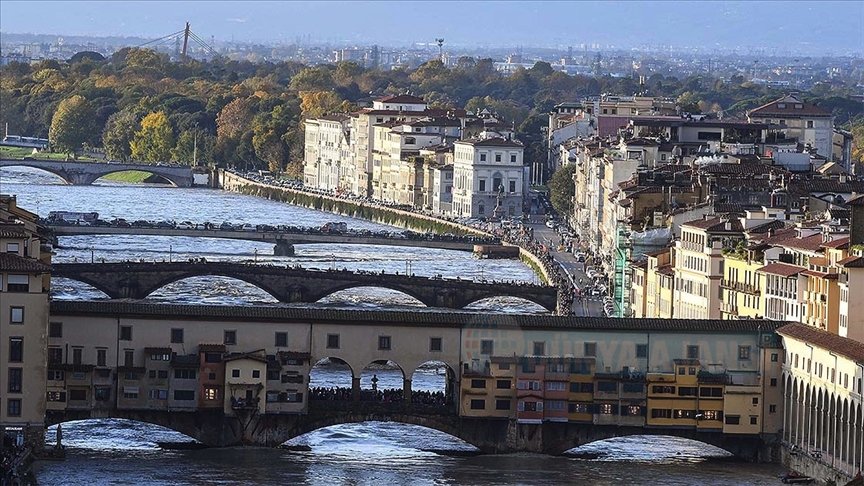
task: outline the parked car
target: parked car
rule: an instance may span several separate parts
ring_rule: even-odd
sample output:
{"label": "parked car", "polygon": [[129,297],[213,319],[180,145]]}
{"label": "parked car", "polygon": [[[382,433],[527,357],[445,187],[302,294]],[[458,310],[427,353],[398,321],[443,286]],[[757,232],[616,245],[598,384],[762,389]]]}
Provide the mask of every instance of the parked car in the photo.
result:
{"label": "parked car", "polygon": [[257,231],[256,227],[248,223],[242,225],[239,229],[242,231],[253,232]]}
{"label": "parked car", "polygon": [[176,229],[180,229],[184,230],[193,229],[195,228],[195,225],[191,222],[187,221],[183,221],[185,222],[178,223],[176,227]]}
{"label": "parked car", "polygon": [[232,224],[226,221],[222,223],[219,227],[220,230],[226,231],[230,231],[234,230],[234,228]]}

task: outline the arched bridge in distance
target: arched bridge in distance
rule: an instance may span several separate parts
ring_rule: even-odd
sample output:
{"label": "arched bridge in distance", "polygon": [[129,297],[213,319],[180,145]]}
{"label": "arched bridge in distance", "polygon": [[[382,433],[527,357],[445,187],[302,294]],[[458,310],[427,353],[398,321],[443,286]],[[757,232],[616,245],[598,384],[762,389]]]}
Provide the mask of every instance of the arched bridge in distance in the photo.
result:
{"label": "arched bridge in distance", "polygon": [[189,229],[145,227],[83,226],[67,224],[49,224],[45,225],[55,237],[89,235],[128,235],[173,236],[230,239],[272,243],[276,245],[274,252],[278,255],[292,254],[294,244],[317,244],[321,243],[338,244],[356,244],[436,248],[466,251],[472,251],[475,245],[481,243],[499,244],[501,240],[480,241],[470,238],[461,237],[443,238],[438,236],[431,238],[401,238],[370,234],[352,233],[330,233],[294,231],[248,231],[212,229]]}
{"label": "arched bridge in distance", "polygon": [[0,159],[0,168],[7,167],[27,167],[39,169],[57,175],[67,183],[73,185],[87,185],[91,184],[100,178],[113,173],[128,171],[144,171],[163,178],[176,187],[191,187],[193,183],[192,166],[179,166],[155,165],[115,162],[98,163],[92,162],[28,159]]}
{"label": "arched bridge in distance", "polygon": [[52,276],[80,281],[90,285],[112,298],[143,299],[155,291],[175,281],[197,276],[219,276],[237,279],[260,288],[282,303],[313,303],[338,291],[356,287],[379,287],[399,291],[415,298],[429,307],[460,309],[474,302],[487,298],[507,296],[521,298],[535,303],[554,313],[557,308],[557,287],[503,282],[480,283],[468,280],[435,278],[401,275],[333,270],[314,270],[280,266],[217,262],[140,263],[136,262],[116,263],[61,263],[52,265]]}

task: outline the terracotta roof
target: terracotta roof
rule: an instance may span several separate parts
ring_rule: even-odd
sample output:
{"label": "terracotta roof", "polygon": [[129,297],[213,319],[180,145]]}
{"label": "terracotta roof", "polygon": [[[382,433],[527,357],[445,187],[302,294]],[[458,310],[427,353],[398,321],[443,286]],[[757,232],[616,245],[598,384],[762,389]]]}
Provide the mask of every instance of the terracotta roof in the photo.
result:
{"label": "terracotta roof", "polygon": [[[744,230],[739,219],[735,218],[726,220],[716,217],[707,219],[699,219],[684,223],[682,226],[697,228],[705,230],[707,232],[741,232]],[[727,223],[729,223],[729,229],[726,228]]]}
{"label": "terracotta roof", "polygon": [[656,272],[660,274],[667,275],[674,275],[674,269],[671,264],[666,264],[657,267]]}
{"label": "terracotta roof", "polygon": [[339,323],[345,325],[378,326],[387,325],[411,327],[430,327],[472,328],[480,326],[487,328],[508,328],[578,330],[605,330],[610,331],[639,330],[702,332],[770,332],[784,323],[779,321],[745,320],[642,319],[628,318],[612,319],[593,317],[562,316],[527,314],[491,314],[483,312],[448,312],[413,310],[367,310],[290,306],[262,306],[180,305],[128,300],[76,301],[64,301],[56,300],[51,302],[51,316],[79,315],[110,318],[125,317],[138,317],[193,321],[233,320],[238,325],[248,322],[296,323],[304,325],[311,323]]}
{"label": "terracotta roof", "polygon": [[50,273],[50,266],[43,263],[35,259],[22,257],[16,254],[8,253],[0,253],[0,271],[9,272],[42,273]]}
{"label": "terracotta roof", "polygon": [[784,117],[788,118],[792,117],[803,116],[831,117],[831,113],[813,104],[804,102],[793,95],[788,95],[784,97],[756,108],[748,112],[748,116],[753,117]]}
{"label": "terracotta roof", "polygon": [[785,263],[776,262],[767,265],[757,270],[759,272],[787,277],[795,275],[805,271],[805,268]]}
{"label": "terracotta roof", "polygon": [[822,244],[821,247],[825,248],[834,249],[839,249],[848,247],[850,239],[847,235],[847,237],[842,237]]}
{"label": "terracotta roof", "polygon": [[782,336],[792,338],[803,342],[815,345],[827,350],[847,357],[858,363],[864,363],[864,343],[860,342],[824,331],[820,329],[799,323],[792,323],[784,326],[776,331]]}
{"label": "terracotta roof", "polygon": [[804,238],[798,238],[795,234],[795,229],[791,228],[792,232],[791,236],[787,231],[780,232],[762,242],[771,246],[776,246],[811,252],[818,253],[823,246],[822,235],[818,233]]}
{"label": "terracotta roof", "polygon": [[376,101],[386,103],[394,103],[417,104],[426,104],[426,102],[421,98],[411,95],[406,94],[397,95],[383,96],[374,100]]}
{"label": "terracotta roof", "polygon": [[523,143],[513,140],[509,140],[495,137],[497,138],[460,140],[455,143],[462,143],[477,146],[506,147],[514,147],[523,148]]}
{"label": "terracotta roof", "polygon": [[24,225],[15,223],[0,223],[0,238],[25,238],[28,236]]}
{"label": "terracotta roof", "polygon": [[841,260],[837,261],[837,264],[849,268],[864,268],[864,257],[852,255]]}
{"label": "terracotta roof", "polygon": [[259,352],[251,352],[249,353],[236,353],[228,355],[224,357],[224,361],[230,361],[242,359],[249,359],[265,363],[267,362],[266,356],[262,356]]}
{"label": "terracotta roof", "polygon": [[225,352],[227,348],[224,344],[198,344],[198,352]]}
{"label": "terracotta roof", "polygon": [[864,194],[862,194],[848,200],[847,203],[850,206],[864,206]]}

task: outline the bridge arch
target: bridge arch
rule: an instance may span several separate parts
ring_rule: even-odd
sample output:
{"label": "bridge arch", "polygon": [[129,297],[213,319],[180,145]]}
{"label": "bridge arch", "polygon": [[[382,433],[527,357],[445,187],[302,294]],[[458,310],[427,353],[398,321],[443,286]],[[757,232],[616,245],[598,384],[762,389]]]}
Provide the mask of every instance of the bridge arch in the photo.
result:
{"label": "bridge arch", "polygon": [[394,283],[384,282],[371,285],[365,282],[347,282],[343,284],[329,287],[326,289],[317,293],[311,293],[307,294],[307,300],[313,302],[317,302],[339,292],[360,288],[373,288],[390,290],[404,294],[412,298],[421,304],[429,307],[434,306],[434,302],[429,302],[427,297],[407,287]]}
{"label": "bridge arch", "polygon": [[714,440],[707,442],[710,438],[703,440],[675,435],[655,435],[643,433],[639,434],[624,435],[603,439],[594,440],[564,452],[564,455],[585,458],[600,458],[618,460],[633,460],[644,461],[678,459],[692,459],[731,456],[735,454],[717,444],[721,441]]}
{"label": "bridge arch", "polygon": [[103,179],[107,176],[127,172],[143,172],[149,174],[151,176],[159,178],[165,181],[165,183],[169,184],[175,187],[180,187],[181,185],[169,175],[162,173],[156,173],[159,171],[148,170],[145,165],[140,168],[120,168],[116,170],[107,171],[99,174],[90,184],[92,184]]}
{"label": "bridge arch", "polygon": [[[66,410],[61,412],[46,412],[46,427],[58,425],[62,427],[62,439],[64,444],[74,441],[79,433],[85,433],[90,437],[109,439],[123,431],[124,440],[145,443],[188,441],[192,440],[201,441],[202,437],[201,428],[194,425],[194,421],[186,420],[182,415],[172,418],[170,413],[141,410],[113,410],[107,415],[103,416],[95,412]],[[152,425],[166,430],[162,431],[153,440]],[[49,443],[55,440],[56,432],[52,430],[47,433]],[[140,424],[146,424],[146,428]]]}
{"label": "bridge arch", "polygon": [[33,161],[21,160],[23,161],[15,161],[12,163],[5,162],[0,167],[0,169],[20,167],[34,169],[38,171],[50,174],[62,180],[64,184],[72,186],[73,182],[69,176],[61,171],[50,167],[41,166]]}
{"label": "bridge arch", "polygon": [[264,291],[278,301],[287,301],[288,296],[284,295],[276,289],[270,287],[263,282],[255,278],[254,274],[237,274],[230,271],[221,271],[217,268],[203,268],[199,270],[191,269],[180,272],[166,272],[160,275],[152,274],[150,278],[146,279],[131,277],[122,282],[123,286],[119,288],[115,287],[113,282],[107,283],[99,280],[98,276],[90,277],[85,273],[73,275],[60,274],[65,278],[85,283],[103,292],[112,298],[146,298],[158,290],[172,283],[191,278],[211,276],[227,278],[245,282]]}
{"label": "bridge arch", "polygon": [[486,310],[493,306],[497,309],[502,299],[506,299],[521,307],[528,305],[528,307],[519,310],[526,313],[547,313],[555,310],[549,309],[537,302],[526,297],[514,295],[503,294],[501,295],[477,298],[462,307],[466,310]]}
{"label": "bridge arch", "polygon": [[[328,289],[327,294],[317,298],[314,302],[321,303],[332,300],[337,301],[342,297],[351,292],[363,289],[368,289],[383,290],[393,294],[393,297],[401,297],[402,302],[398,304],[422,307],[426,307],[428,305],[416,295],[413,295],[403,289],[397,289],[390,286],[382,285],[375,285],[359,282],[355,284],[347,284],[339,287]],[[313,296],[310,298],[314,299],[318,296]]]}

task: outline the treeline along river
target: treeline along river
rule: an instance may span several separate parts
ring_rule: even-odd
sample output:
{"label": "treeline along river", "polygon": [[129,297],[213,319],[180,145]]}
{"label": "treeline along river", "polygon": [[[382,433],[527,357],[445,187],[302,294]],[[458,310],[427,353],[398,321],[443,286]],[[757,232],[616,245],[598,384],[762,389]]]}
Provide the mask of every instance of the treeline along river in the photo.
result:
{"label": "treeline along river", "polygon": [[[311,450],[302,452],[277,449],[237,448],[190,451],[162,451],[154,443],[189,439],[173,431],[141,423],[111,420],[64,423],[63,436],[68,452],[66,461],[38,463],[37,477],[42,485],[135,485],[430,484],[609,484],[717,485],[776,484],[777,466],[739,463],[717,448],[683,439],[631,437],[595,443],[580,448],[583,457],[553,457],[529,455],[454,457],[430,450],[471,450],[469,445],[437,431],[399,424],[375,422],[329,427],[296,439],[291,443],[308,445]],[[446,250],[354,245],[298,245],[293,257],[274,257],[271,244],[231,240],[133,236],[62,237],[54,261],[186,260],[192,258],[300,265],[310,268],[342,268],[471,278],[537,281],[530,268],[515,260],[477,260],[470,253]],[[98,211],[103,219],[203,221],[319,227],[329,221],[345,221],[353,229],[396,230],[385,226],[217,190],[125,185],[105,182],[92,186],[66,186],[49,174],[29,169],[0,169],[0,192],[18,195],[18,204],[46,216],[51,210]],[[149,297],[162,302],[224,304],[274,304],[269,294],[242,282],[216,277],[201,277],[175,282]],[[379,289],[344,290],[316,304],[321,306],[380,307],[404,306],[408,311],[419,311],[422,304],[403,294]],[[77,282],[54,279],[52,293],[54,299],[106,298],[102,293]],[[336,366],[326,365],[314,368],[310,387],[350,386],[350,375]],[[516,299],[495,299],[474,304],[474,311],[545,312],[537,305]],[[401,388],[401,374],[395,370],[380,369],[363,371],[362,386],[368,388],[372,374],[378,375],[378,389]],[[443,392],[444,379],[433,366],[413,376],[413,389]],[[50,443],[54,438],[53,427],[45,436]]]}

